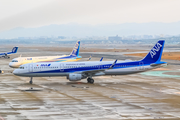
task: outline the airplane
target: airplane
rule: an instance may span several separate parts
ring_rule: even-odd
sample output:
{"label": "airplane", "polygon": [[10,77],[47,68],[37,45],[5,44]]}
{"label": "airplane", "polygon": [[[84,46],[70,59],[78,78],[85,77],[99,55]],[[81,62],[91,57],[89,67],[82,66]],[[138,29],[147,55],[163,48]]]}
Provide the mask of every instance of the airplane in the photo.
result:
{"label": "airplane", "polygon": [[32,79],[34,78],[32,77],[43,77],[62,76],[66,76],[69,81],[78,81],[87,78],[87,82],[93,84],[94,82],[93,78],[91,78],[95,76],[112,75],[124,75],[138,73],[143,72],[157,68],[166,66],[168,62],[165,62],[161,61],[161,58],[164,46],[165,41],[163,40],[159,40],[146,56],[141,60],[137,61],[116,61],[118,60],[112,61],[102,61],[103,58],[101,58],[101,61],[94,61],[76,62],[72,62],[60,63],[54,62],[36,63],[32,63],[21,65],[17,70],[16,68],[13,72],[14,75],[21,76],[30,77],[30,79],[29,83],[31,84],[33,83]]}
{"label": "airplane", "polygon": [[29,63],[47,62],[68,62],[77,61],[81,59],[83,57],[79,56],[80,41],[77,41],[70,55],[56,56],[48,56],[32,57],[22,57],[14,58],[9,64],[9,66],[13,68],[17,68],[21,65]]}
{"label": "airplane", "polygon": [[11,58],[9,56],[13,54],[17,53],[18,47],[14,47],[11,52],[1,53],[0,54],[0,58]]}

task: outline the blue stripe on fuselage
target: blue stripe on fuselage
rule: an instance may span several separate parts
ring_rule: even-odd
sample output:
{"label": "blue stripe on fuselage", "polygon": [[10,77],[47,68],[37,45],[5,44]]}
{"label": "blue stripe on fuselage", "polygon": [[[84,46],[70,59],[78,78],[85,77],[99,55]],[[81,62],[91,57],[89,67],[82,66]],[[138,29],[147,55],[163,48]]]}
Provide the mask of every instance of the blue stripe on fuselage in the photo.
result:
{"label": "blue stripe on fuselage", "polygon": [[71,59],[74,59],[78,56],[68,56],[64,57],[56,58],[57,59],[69,59],[67,58]]}
{"label": "blue stripe on fuselage", "polygon": [[[73,72],[88,71],[102,69],[107,69],[113,64],[105,64],[103,65],[89,65],[92,67],[86,67],[70,68],[60,69],[52,70],[44,71],[32,72],[29,74],[34,73],[66,73],[66,72],[68,73]],[[115,65],[113,69],[128,68],[138,67],[143,66],[147,66],[151,64],[152,63],[143,63],[143,65],[138,64],[142,61],[135,61],[133,62],[117,63]],[[121,67],[118,67],[119,66]]]}
{"label": "blue stripe on fuselage", "polygon": [[8,54],[6,55],[11,54],[13,53],[10,52],[6,53],[0,53],[0,55],[3,55]]}

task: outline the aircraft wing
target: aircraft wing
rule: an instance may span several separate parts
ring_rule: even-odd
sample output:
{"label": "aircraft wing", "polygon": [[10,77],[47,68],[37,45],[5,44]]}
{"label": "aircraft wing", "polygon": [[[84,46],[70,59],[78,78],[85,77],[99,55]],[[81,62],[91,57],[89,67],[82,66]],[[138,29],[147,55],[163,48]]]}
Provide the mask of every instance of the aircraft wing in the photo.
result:
{"label": "aircraft wing", "polygon": [[97,73],[102,72],[108,69],[99,69],[97,70],[90,70],[79,72],[77,72],[75,73],[79,74],[92,75]]}
{"label": "aircraft wing", "polygon": [[90,61],[92,57],[92,56],[91,54],[89,58],[86,57],[85,59],[85,57],[81,58],[80,62],[81,61]]}
{"label": "aircraft wing", "polygon": [[102,69],[90,70],[78,72],[75,73],[80,74],[81,74],[85,76],[90,76],[97,75],[101,75],[105,74],[103,73],[105,70],[112,69],[115,65],[117,61],[118,60],[115,60],[112,65],[108,68]]}

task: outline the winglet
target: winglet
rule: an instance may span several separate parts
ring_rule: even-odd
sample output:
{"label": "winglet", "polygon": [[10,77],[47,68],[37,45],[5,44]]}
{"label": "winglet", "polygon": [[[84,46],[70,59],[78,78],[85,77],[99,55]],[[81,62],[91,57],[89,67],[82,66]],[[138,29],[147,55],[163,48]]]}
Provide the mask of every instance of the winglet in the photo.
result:
{"label": "winglet", "polygon": [[103,60],[103,56],[100,60],[101,62]]}
{"label": "winglet", "polygon": [[70,55],[71,56],[78,56],[79,54],[80,42],[79,40],[78,40],[75,45]]}
{"label": "winglet", "polygon": [[117,58],[114,62],[108,69],[112,69],[115,65],[117,61]]}
{"label": "winglet", "polygon": [[88,61],[91,60],[92,55],[90,55],[90,58],[89,56]]}

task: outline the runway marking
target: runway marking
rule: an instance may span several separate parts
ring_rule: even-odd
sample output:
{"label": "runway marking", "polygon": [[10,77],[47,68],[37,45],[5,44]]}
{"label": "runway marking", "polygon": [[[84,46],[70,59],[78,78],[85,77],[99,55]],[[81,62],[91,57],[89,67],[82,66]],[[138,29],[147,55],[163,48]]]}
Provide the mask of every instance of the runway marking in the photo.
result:
{"label": "runway marking", "polygon": [[[139,96],[147,99],[148,97],[143,96],[138,94],[132,93],[132,92],[120,89],[116,89],[110,85],[108,86],[101,86],[103,87],[116,90],[119,91],[121,91],[129,93],[133,95]],[[144,106],[139,106],[139,105],[124,101],[123,102],[123,103],[129,105],[138,107],[149,111],[149,109],[145,109],[147,108]],[[170,115],[162,111],[161,113],[159,110],[159,114],[160,113],[163,115]],[[156,100],[160,103],[162,103],[162,101],[160,100]],[[152,111],[150,110],[152,113],[156,113],[156,111]],[[175,117],[177,116],[171,115],[169,116],[174,117]],[[100,86],[102,85],[99,84],[95,84]],[[125,85],[129,85],[130,84],[123,84]],[[153,97],[152,100],[155,100]],[[133,86],[136,87],[138,86]],[[121,82],[121,84],[122,84],[122,83]],[[131,86],[132,85],[130,85],[130,86]]]}
{"label": "runway marking", "polygon": [[176,72],[174,71],[148,71],[150,72],[139,73],[143,75],[154,76],[161,77],[174,78],[179,78],[180,76],[178,75],[169,75],[164,73],[171,72]]}

